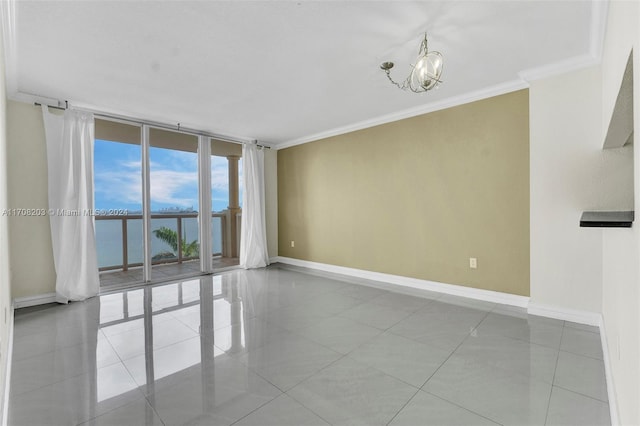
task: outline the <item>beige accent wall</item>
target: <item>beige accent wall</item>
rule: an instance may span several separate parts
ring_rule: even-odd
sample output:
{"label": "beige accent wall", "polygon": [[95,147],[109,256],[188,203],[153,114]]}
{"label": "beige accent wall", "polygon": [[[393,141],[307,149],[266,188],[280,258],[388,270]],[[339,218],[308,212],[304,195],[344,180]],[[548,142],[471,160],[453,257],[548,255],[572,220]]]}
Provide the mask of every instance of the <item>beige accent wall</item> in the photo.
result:
{"label": "beige accent wall", "polygon": [[[529,127],[528,90],[511,93],[278,151],[278,215],[279,255],[323,263],[528,296],[529,292]],[[477,257],[478,269],[469,269],[469,257]]]}
{"label": "beige accent wall", "polygon": [[[44,129],[41,108],[30,104],[9,101],[7,110],[8,154],[9,161],[7,169],[8,175],[9,208],[36,209],[48,209],[47,166]],[[12,297],[18,298],[51,293],[55,292],[55,273],[51,241],[49,216],[16,216],[9,219],[11,249]]]}

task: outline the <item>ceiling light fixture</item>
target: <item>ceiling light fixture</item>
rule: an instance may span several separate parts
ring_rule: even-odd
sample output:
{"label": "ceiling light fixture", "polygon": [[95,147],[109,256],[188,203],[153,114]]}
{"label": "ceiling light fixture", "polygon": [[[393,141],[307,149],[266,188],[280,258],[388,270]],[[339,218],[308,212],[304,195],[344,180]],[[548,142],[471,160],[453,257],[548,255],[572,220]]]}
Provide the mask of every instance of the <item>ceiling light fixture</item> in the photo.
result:
{"label": "ceiling light fixture", "polygon": [[440,52],[428,50],[427,34],[425,33],[424,38],[421,44],[415,65],[411,65],[412,69],[408,77],[401,83],[394,81],[390,75],[390,71],[394,66],[394,62],[384,62],[379,66],[386,74],[390,82],[402,90],[409,90],[415,93],[419,93],[428,91],[436,87],[442,82],[440,78],[443,66],[443,58]]}

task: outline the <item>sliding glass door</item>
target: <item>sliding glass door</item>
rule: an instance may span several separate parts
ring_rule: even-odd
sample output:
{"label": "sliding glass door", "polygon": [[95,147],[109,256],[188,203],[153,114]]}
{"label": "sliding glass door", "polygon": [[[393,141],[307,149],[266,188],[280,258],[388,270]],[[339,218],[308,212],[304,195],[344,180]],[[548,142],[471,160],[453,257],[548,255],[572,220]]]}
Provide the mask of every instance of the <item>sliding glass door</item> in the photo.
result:
{"label": "sliding glass door", "polygon": [[102,286],[115,286],[146,282],[157,282],[237,266],[240,240],[242,152],[241,145],[181,132],[120,122],[97,119],[94,170],[96,210],[96,240]]}
{"label": "sliding glass door", "polygon": [[149,132],[149,176],[150,198],[150,241],[151,249],[152,281],[161,281],[180,276],[196,274],[200,272],[199,252],[200,248],[198,221],[199,205],[198,166],[198,137],[166,130],[151,128]]}
{"label": "sliding glass door", "polygon": [[141,130],[139,126],[100,120],[96,120],[95,127],[96,140],[94,146],[94,190],[96,245],[101,286],[117,286],[126,283],[138,283],[143,281],[143,267],[144,249],[142,212],[143,206],[141,182],[142,164]]}

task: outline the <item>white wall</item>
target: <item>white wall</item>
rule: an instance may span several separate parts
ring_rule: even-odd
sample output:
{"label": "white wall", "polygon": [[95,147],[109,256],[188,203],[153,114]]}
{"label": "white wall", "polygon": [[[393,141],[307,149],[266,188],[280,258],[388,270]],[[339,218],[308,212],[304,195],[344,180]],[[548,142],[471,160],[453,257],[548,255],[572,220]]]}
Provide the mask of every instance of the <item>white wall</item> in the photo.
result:
{"label": "white wall", "polygon": [[640,110],[640,7],[638,2],[610,1],[602,65],[530,83],[531,226],[531,306],[555,307],[559,311],[576,310],[602,314],[604,334],[607,340],[605,354],[611,368],[614,409],[621,425],[640,425],[640,230],[639,218],[631,229],[609,229],[579,228],[578,223],[582,210],[640,209],[640,153],[632,147],[603,151],[602,147],[629,54],[634,47],[634,134],[639,136]]}
{"label": "white wall", "polygon": [[9,335],[9,323],[11,314],[10,262],[8,217],[1,212],[8,207],[7,166],[7,132],[5,80],[5,69],[2,34],[0,30],[0,412],[3,412],[4,394],[8,363]]}
{"label": "white wall", "polygon": [[593,312],[600,312],[602,300],[602,233],[600,229],[580,228],[579,222],[582,211],[600,208],[602,195],[600,172],[603,160],[601,130],[601,114],[600,67],[586,69],[531,82],[530,94],[530,230],[531,304]]}
{"label": "white wall", "polygon": [[638,230],[618,229],[608,229],[603,232],[603,319],[608,348],[608,357],[613,379],[613,389],[617,403],[617,411],[622,425],[640,425],[640,415],[638,407],[640,400],[640,353],[639,349],[640,335],[640,315],[638,267],[639,252],[638,247]]}
{"label": "white wall", "polygon": [[[607,337],[607,348],[613,379],[613,384],[620,424],[627,425],[640,425],[640,266],[640,177],[640,152],[634,152],[635,174],[635,202],[636,220],[632,229],[628,230],[607,229],[603,231],[603,291],[602,310],[605,333]],[[634,132],[636,139],[640,133],[640,7],[638,2],[611,1],[609,7],[607,29],[604,46],[602,65],[602,91],[603,105],[601,121],[603,139],[606,133],[629,54],[634,49]]]}

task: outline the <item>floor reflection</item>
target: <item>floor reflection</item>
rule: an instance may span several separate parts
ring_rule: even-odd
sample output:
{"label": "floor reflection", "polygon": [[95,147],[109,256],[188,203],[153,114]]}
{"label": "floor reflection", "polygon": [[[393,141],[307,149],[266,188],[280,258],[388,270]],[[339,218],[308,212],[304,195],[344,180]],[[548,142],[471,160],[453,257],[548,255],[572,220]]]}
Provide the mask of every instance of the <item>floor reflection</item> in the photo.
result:
{"label": "floor reflection", "polygon": [[122,291],[118,293],[100,296],[100,328],[131,373],[137,383],[146,387],[145,394],[153,394],[157,382],[176,374],[187,371],[190,367],[199,366],[200,371],[210,371],[214,364],[213,359],[222,354],[241,352],[245,345],[243,299],[240,294],[245,287],[240,284],[238,274],[232,273],[214,276],[207,276],[175,283]]}
{"label": "floor reflection", "polygon": [[549,418],[548,424],[608,424],[608,403],[600,337],[597,328],[529,315],[526,310],[423,291],[419,296],[375,288],[377,283],[276,266],[258,270],[242,270],[106,294],[83,302],[19,310],[15,318],[8,425],[70,425],[93,424],[180,425],[421,424],[425,418],[440,424],[542,424]]}

